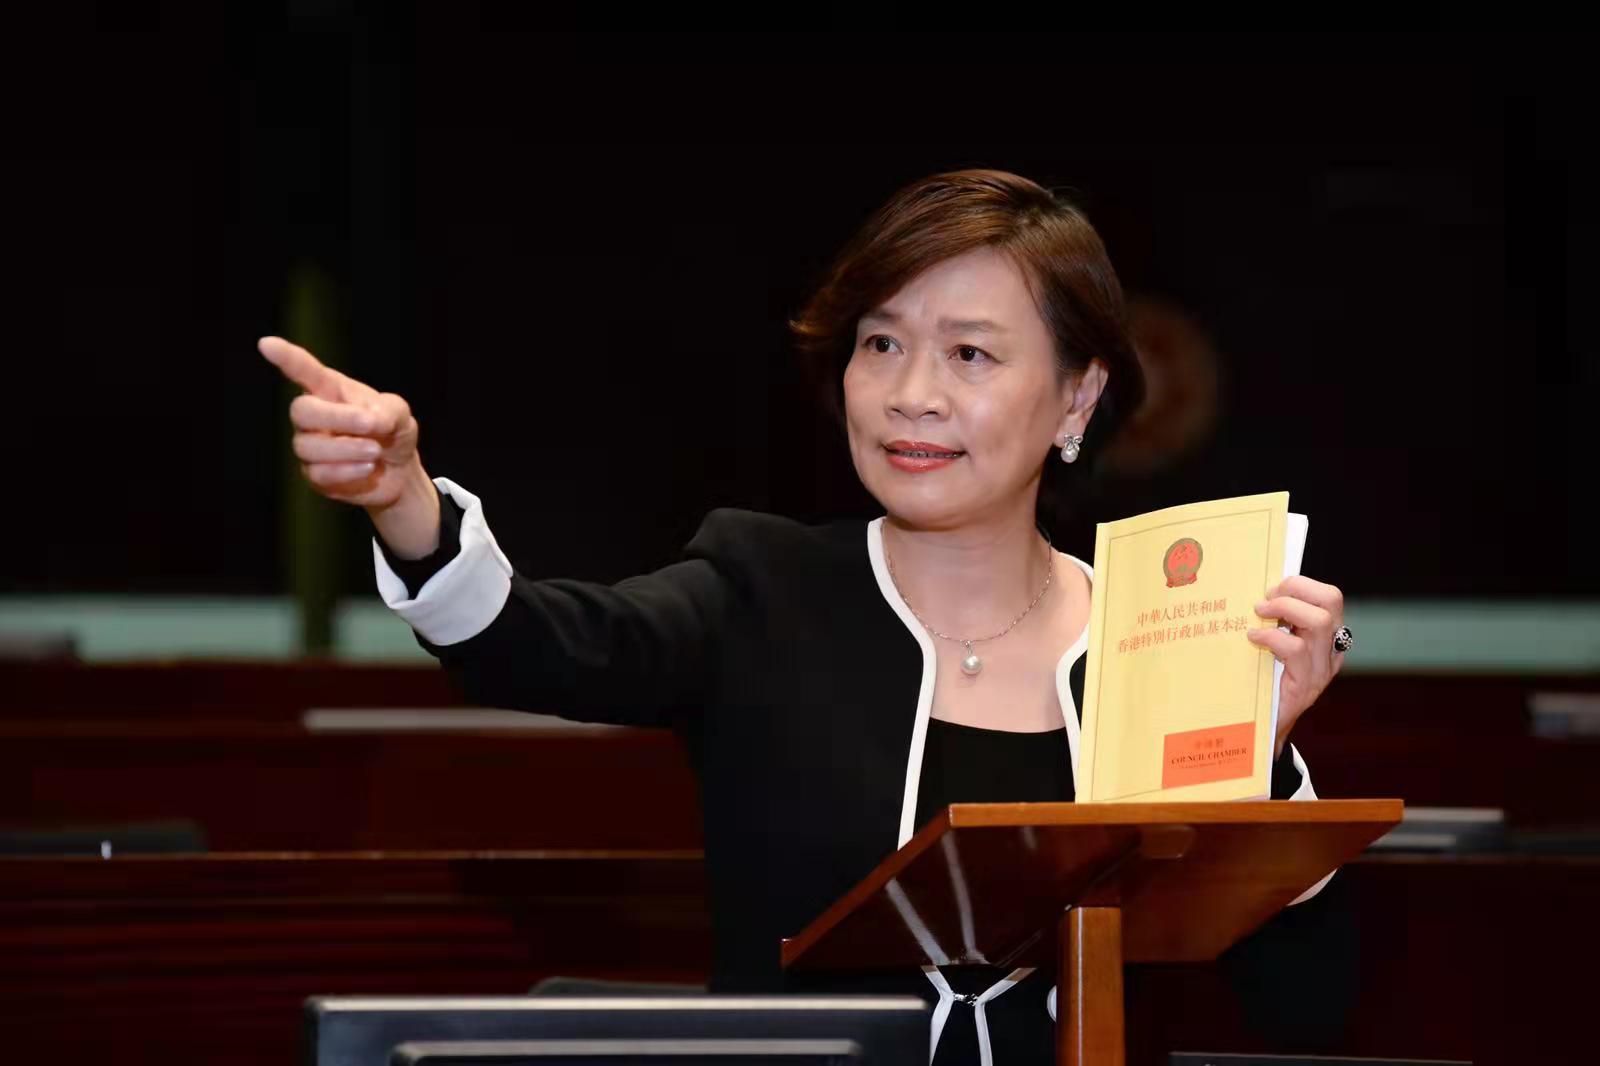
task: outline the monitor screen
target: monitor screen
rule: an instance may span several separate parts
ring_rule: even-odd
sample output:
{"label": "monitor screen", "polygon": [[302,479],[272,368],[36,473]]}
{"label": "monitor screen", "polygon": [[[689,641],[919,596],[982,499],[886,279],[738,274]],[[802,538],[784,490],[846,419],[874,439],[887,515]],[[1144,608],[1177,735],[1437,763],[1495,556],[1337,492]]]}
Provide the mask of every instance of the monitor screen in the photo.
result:
{"label": "monitor screen", "polygon": [[695,1066],[861,1066],[864,1062],[861,1046],[850,1040],[814,1040],[727,1039],[721,1040],[563,1040],[410,1042],[399,1045],[391,1056],[391,1066]]}
{"label": "monitor screen", "polygon": [[927,1066],[929,1049],[929,1014],[926,1002],[911,996],[701,996],[679,997],[321,997],[306,1003],[311,1066],[387,1066],[395,1049],[403,1043],[451,1041],[556,1040],[732,1040],[741,1039],[851,1041],[860,1048],[859,1062],[871,1066]]}

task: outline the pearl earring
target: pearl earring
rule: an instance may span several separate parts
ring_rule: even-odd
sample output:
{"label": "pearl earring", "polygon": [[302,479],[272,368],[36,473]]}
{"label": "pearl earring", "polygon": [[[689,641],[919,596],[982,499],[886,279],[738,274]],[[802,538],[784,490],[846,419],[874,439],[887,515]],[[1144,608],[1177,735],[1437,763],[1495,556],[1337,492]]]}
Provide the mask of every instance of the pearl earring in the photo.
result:
{"label": "pearl earring", "polygon": [[1061,438],[1063,443],[1060,452],[1061,460],[1066,463],[1074,463],[1080,455],[1080,449],[1083,439],[1083,435],[1063,434]]}

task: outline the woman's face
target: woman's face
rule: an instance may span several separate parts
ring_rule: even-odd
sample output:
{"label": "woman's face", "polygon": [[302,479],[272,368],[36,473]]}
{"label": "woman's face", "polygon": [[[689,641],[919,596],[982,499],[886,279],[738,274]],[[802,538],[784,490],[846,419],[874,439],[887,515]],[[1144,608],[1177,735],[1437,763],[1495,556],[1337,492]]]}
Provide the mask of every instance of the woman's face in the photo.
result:
{"label": "woman's face", "polygon": [[[1024,508],[1031,514],[1043,457],[1061,432],[1081,433],[1090,411],[1073,412],[1075,380],[1060,380],[1052,340],[1021,271],[1007,255],[991,249],[981,249],[941,262],[919,275],[858,322],[853,353],[843,376],[847,429],[853,463],[863,484],[892,516],[918,528],[951,529]],[[955,456],[918,457],[905,452],[930,450]]]}

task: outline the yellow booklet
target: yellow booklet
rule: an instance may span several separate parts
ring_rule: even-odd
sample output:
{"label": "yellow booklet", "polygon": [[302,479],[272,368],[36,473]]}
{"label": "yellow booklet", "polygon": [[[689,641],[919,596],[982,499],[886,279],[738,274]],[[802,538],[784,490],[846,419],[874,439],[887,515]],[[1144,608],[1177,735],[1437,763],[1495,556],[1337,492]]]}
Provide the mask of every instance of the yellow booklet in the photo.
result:
{"label": "yellow booklet", "polygon": [[1281,664],[1246,638],[1246,630],[1269,625],[1253,611],[1269,587],[1299,571],[1307,525],[1304,515],[1289,515],[1287,491],[1179,506],[1097,526],[1089,637],[1076,791],[1078,802],[1212,801],[1269,797]]}

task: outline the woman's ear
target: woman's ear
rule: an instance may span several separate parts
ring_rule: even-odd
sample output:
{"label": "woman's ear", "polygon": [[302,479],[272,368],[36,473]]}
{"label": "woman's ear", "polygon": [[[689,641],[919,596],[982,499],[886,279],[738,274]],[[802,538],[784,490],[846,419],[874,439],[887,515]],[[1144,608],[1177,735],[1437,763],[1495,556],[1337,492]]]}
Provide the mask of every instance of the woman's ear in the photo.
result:
{"label": "woman's ear", "polygon": [[1082,435],[1097,405],[1109,376],[1105,362],[1095,357],[1081,373],[1063,383],[1062,399],[1067,406],[1061,423],[1057,431],[1058,438],[1063,434]]}

